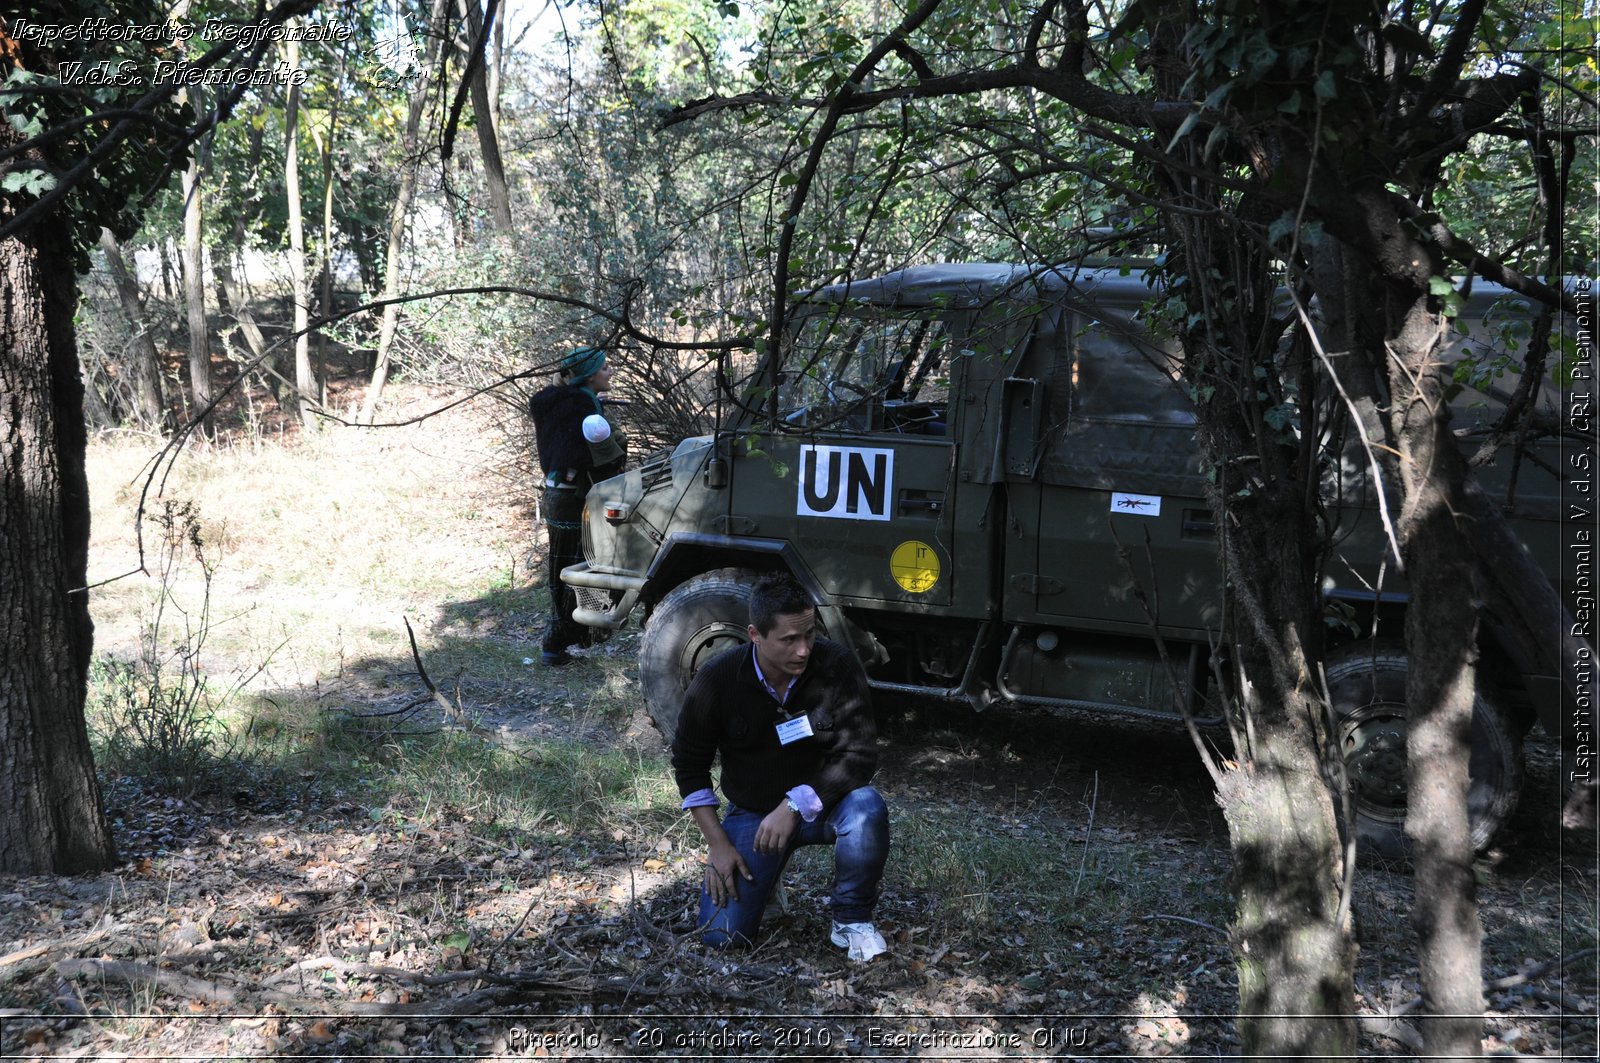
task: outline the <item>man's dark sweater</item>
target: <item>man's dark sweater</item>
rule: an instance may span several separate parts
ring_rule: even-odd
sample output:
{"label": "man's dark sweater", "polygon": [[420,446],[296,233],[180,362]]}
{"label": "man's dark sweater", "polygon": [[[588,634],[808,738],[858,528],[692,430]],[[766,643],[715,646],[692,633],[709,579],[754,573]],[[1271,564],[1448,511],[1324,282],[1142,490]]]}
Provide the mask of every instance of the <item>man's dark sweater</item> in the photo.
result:
{"label": "man's dark sweater", "polygon": [[[846,646],[818,638],[806,669],[796,680],[781,706],[757,676],[751,646],[741,646],[718,655],[698,671],[686,695],[672,748],[672,762],[681,797],[712,787],[710,771],[715,754],[722,753],[721,789],[726,799],[748,810],[766,814],[783,802],[788,789],[808,783],[820,798],[826,815],[843,796],[869,782],[877,766],[876,735],[864,671]],[[779,742],[775,726],[784,719],[808,715],[815,735],[784,745]]]}

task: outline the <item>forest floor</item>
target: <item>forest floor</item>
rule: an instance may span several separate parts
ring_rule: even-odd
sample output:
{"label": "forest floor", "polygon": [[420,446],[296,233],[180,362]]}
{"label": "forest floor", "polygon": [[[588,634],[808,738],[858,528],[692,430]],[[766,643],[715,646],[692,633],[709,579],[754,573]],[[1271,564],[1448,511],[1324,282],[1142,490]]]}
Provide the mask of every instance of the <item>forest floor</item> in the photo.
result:
{"label": "forest floor", "polygon": [[[639,705],[635,633],[627,630],[560,671],[535,664],[544,601],[527,456],[502,440],[499,411],[478,403],[399,429],[332,428],[305,440],[251,430],[182,455],[163,485],[180,545],[164,552],[159,526],[146,522],[144,574],[94,589],[99,659],[91,716],[122,865],[103,874],[0,879],[0,1056],[136,1059],[860,1056],[937,1058],[1210,1056],[1237,1054],[1227,831],[1187,738],[1157,728],[901,702],[882,705],[884,766],[876,782],[891,803],[895,849],[877,919],[891,950],[869,964],[852,963],[828,941],[826,853],[800,853],[753,952],[706,952],[692,933],[701,846],[672,789],[664,754]],[[1553,745],[1533,735],[1526,795],[1504,840],[1479,863],[1487,1010],[1485,1050],[1502,1056],[1595,1056],[1595,852],[1561,830]],[[1409,916],[1416,886],[1405,867],[1362,867],[1354,888],[1362,1055],[1414,1055],[1419,988]],[[91,444],[92,583],[140,568],[133,523],[152,440],[106,436]],[[399,390],[394,421],[443,405],[452,395]],[[182,528],[189,503],[205,565]],[[185,676],[204,676],[203,692],[185,700]]]}

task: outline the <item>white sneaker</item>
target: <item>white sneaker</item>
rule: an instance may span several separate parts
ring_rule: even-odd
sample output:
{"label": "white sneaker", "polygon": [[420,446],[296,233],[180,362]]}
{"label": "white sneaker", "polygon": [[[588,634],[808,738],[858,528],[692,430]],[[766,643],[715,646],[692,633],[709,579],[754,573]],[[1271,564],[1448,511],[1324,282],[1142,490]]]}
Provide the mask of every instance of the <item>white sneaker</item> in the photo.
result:
{"label": "white sneaker", "polygon": [[872,922],[842,923],[835,921],[832,925],[831,940],[835,945],[847,948],[849,959],[865,962],[887,951],[887,944]]}

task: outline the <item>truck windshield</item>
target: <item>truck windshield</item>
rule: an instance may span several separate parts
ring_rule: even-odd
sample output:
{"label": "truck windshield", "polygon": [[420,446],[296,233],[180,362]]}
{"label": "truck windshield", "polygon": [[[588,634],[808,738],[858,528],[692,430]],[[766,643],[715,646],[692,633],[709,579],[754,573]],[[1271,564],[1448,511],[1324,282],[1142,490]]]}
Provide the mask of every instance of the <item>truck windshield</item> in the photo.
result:
{"label": "truck windshield", "polygon": [[779,411],[784,423],[799,428],[830,426],[867,431],[910,431],[942,420],[948,391],[947,357],[949,334],[947,323],[935,317],[891,313],[876,307],[829,308],[805,316],[795,330],[779,378]]}

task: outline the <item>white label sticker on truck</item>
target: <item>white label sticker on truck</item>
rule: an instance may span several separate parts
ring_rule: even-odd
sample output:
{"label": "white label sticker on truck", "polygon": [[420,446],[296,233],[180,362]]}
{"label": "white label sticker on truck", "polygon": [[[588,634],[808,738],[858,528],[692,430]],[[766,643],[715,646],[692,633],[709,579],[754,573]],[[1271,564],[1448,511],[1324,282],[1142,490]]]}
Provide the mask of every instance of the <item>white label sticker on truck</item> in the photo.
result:
{"label": "white label sticker on truck", "polygon": [[797,515],[858,520],[888,521],[893,494],[894,450],[822,445],[802,445],[800,449],[800,474],[798,480]]}
{"label": "white label sticker on truck", "polygon": [[1123,493],[1112,493],[1110,508],[1112,513],[1128,514],[1154,517],[1160,514],[1162,500],[1160,496]]}

